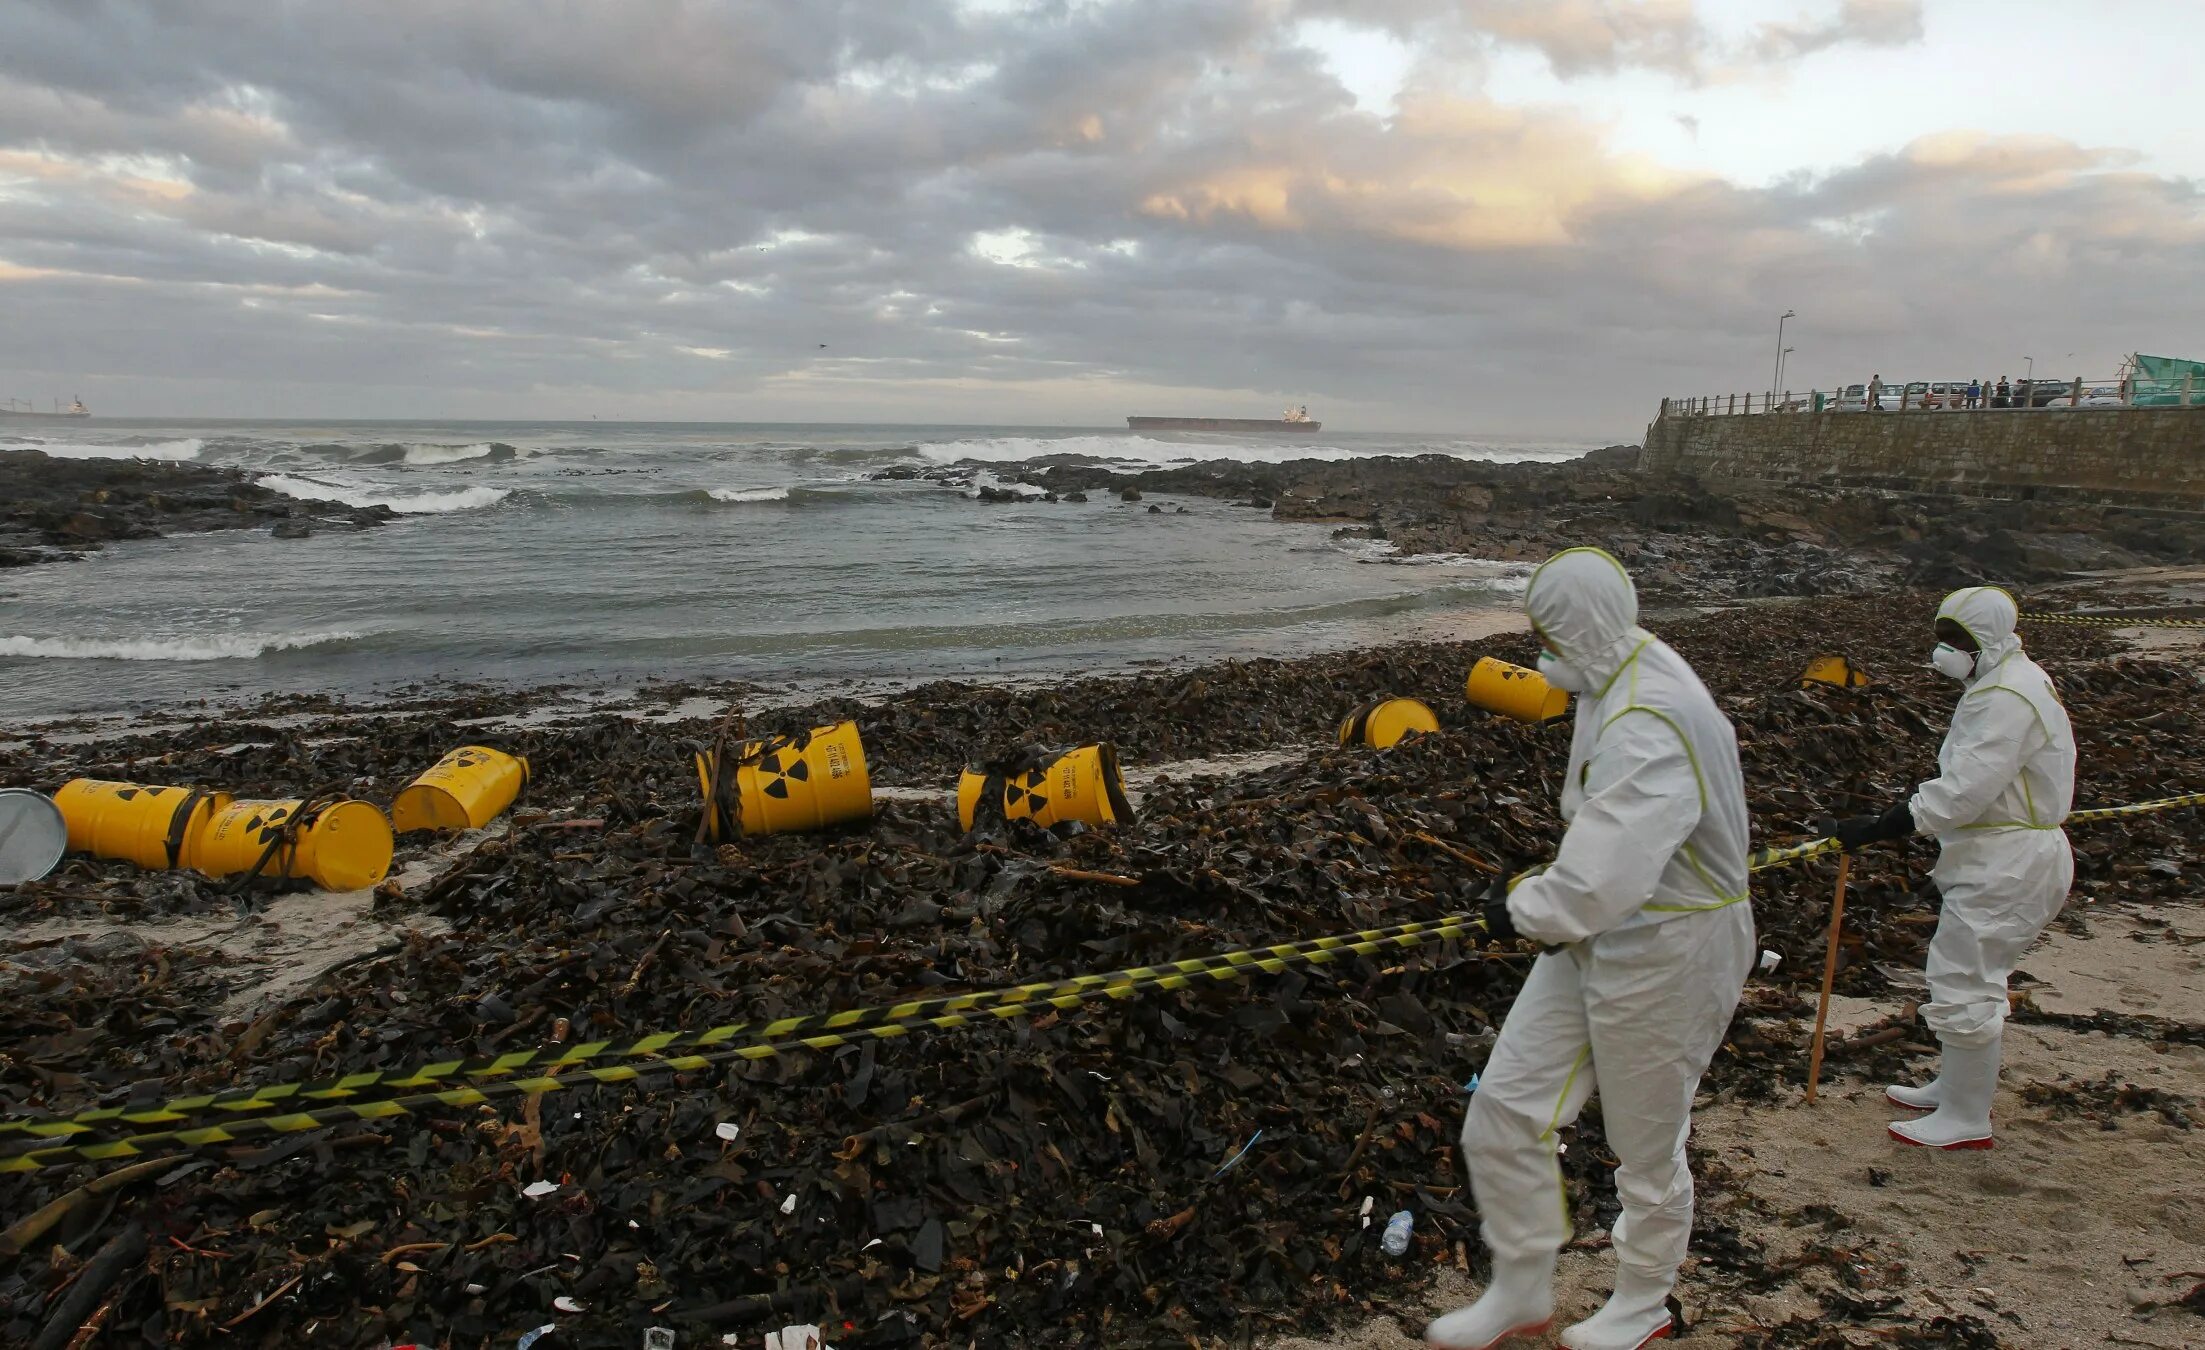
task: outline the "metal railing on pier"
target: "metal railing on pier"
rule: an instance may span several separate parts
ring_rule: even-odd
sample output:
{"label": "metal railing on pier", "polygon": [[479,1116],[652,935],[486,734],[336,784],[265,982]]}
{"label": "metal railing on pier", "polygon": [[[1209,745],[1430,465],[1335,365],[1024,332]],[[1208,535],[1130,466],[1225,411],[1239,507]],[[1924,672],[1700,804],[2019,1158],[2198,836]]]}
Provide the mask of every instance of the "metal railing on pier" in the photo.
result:
{"label": "metal railing on pier", "polygon": [[2104,379],[2035,380],[2011,383],[2003,394],[1993,386],[1978,386],[1972,396],[1967,385],[1954,382],[1919,382],[1844,386],[1828,390],[1712,394],[1663,398],[1661,416],[1722,416],[1836,412],[2035,411],[2081,408],[2092,409],[2182,408],[2205,409],[2205,381],[2187,372],[2179,383],[2126,376]]}

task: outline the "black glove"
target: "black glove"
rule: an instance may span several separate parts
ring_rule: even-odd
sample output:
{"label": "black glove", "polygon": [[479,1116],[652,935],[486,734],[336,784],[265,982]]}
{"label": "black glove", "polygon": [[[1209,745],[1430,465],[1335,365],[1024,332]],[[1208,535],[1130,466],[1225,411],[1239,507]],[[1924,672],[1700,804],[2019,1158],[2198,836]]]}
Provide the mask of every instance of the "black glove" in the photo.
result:
{"label": "black glove", "polygon": [[1907,799],[1902,799],[1880,816],[1861,816],[1840,820],[1826,820],[1822,826],[1828,834],[1836,839],[1845,851],[1851,852],[1872,843],[1905,838],[1915,833],[1916,828]]}
{"label": "black glove", "polygon": [[1483,913],[1488,939],[1500,943],[1514,943],[1521,940],[1507,906],[1509,875],[1505,871],[1491,882],[1484,895]]}

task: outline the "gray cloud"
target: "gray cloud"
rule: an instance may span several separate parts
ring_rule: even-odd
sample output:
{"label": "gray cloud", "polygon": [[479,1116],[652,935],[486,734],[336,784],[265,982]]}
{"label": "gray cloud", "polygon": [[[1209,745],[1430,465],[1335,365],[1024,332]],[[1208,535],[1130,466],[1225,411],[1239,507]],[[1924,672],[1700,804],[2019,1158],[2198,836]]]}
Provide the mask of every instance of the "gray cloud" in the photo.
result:
{"label": "gray cloud", "polygon": [[1838,11],[1825,21],[1771,22],[1760,27],[1754,46],[1756,56],[1765,61],[1794,60],[1830,47],[1850,43],[1872,46],[1900,46],[1920,41],[1924,35],[1922,0],[1840,0]]}
{"label": "gray cloud", "polygon": [[[1410,91],[1389,121],[1358,111],[1270,0],[1068,0],[1011,11],[951,3],[646,3],[570,8],[417,0],[292,7],[20,0],[0,11],[0,304],[0,394],[76,393],[112,412],[1111,420],[1140,400],[1251,411],[1303,400],[1341,424],[1629,435],[1665,393],[1756,384],[1772,314],[1798,307],[1796,369],[1826,381],[1934,362],[1971,366],[1984,336],[2057,330],[2071,347],[2112,355],[2185,330],[2183,298],[2205,280],[2205,209],[2195,185],[2139,173],[2119,155],[2060,143],[1937,138],[1828,176],[1761,189],[1645,174],[1564,109],[1503,107],[1472,94]],[[1480,40],[1532,45],[1562,69],[1699,68],[1714,57],[1687,4],[1389,1],[1355,17],[1411,30],[1443,20]],[[1793,31],[1783,60],[1833,41],[1901,41],[1898,6],[1854,3],[1833,19],[1845,36]]]}

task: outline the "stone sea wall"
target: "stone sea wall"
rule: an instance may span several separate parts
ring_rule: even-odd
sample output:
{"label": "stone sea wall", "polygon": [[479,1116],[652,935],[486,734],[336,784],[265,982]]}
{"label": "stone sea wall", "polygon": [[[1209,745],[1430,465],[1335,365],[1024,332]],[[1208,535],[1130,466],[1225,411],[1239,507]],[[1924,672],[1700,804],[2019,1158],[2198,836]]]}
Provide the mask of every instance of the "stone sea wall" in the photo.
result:
{"label": "stone sea wall", "polygon": [[1686,474],[1710,484],[1814,483],[2026,499],[2066,499],[2205,510],[2205,408],[1948,412],[1779,414],[1751,416],[1662,416],[1650,426],[1638,466],[1648,472]]}

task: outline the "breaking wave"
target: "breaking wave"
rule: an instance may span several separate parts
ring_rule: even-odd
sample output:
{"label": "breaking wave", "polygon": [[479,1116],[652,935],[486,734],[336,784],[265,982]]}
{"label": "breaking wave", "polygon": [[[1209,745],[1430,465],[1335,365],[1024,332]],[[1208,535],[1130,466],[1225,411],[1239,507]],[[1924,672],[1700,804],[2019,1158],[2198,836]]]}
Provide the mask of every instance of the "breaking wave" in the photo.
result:
{"label": "breaking wave", "polygon": [[259,478],[258,485],[302,500],[334,502],[355,507],[384,506],[399,514],[440,514],[494,506],[511,495],[512,489],[479,486],[447,491],[431,491],[414,494],[390,493],[329,484],[307,478],[278,474]]}
{"label": "breaking wave", "polygon": [[519,453],[512,446],[486,442],[466,445],[416,444],[405,446],[401,462],[408,465],[429,466],[448,464],[481,459],[512,459]]}
{"label": "breaking wave", "polygon": [[205,444],[202,438],[186,438],[177,440],[99,444],[60,442],[25,442],[23,448],[35,449],[55,458],[80,459],[132,459],[166,461],[187,461],[197,457]]}
{"label": "breaking wave", "polygon": [[732,504],[788,501],[791,497],[791,488],[786,486],[776,487],[738,488],[719,488],[707,489],[705,495],[713,501]]}
{"label": "breaking wave", "polygon": [[1058,436],[1011,436],[968,439],[924,445],[917,449],[922,458],[935,463],[1019,463],[1061,456],[1074,456],[1129,468],[1158,469],[1199,462],[1283,463],[1299,460],[1342,461],[1374,457],[1434,454],[1491,462],[1555,462],[1580,457],[1596,446],[1569,444],[1493,444],[1471,441],[1438,439],[1427,442],[1352,448],[1314,436],[1282,433],[1275,439],[1264,436],[1204,438],[1196,434],[1170,439],[1127,433]]}
{"label": "breaking wave", "polygon": [[267,652],[289,650],[354,640],[363,635],[352,630],[289,635],[240,634],[177,638],[121,639],[0,637],[0,657],[192,662],[256,658]]}

